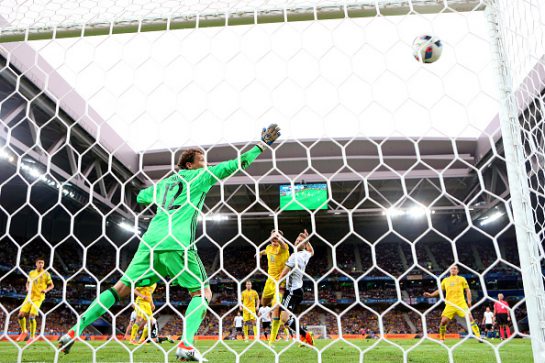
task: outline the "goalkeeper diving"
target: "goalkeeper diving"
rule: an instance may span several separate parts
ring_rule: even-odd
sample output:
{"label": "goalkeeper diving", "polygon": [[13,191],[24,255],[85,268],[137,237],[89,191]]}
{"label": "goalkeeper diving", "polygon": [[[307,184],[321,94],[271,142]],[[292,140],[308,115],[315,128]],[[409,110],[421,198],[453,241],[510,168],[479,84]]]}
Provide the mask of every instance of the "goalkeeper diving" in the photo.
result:
{"label": "goalkeeper diving", "polygon": [[204,151],[199,149],[185,150],[181,155],[177,164],[178,172],[141,191],[137,197],[137,203],[145,205],[157,205],[156,213],[141,241],[138,248],[122,278],[112,287],[102,292],[83,314],[79,320],[59,341],[59,347],[64,353],[68,354],[75,339],[81,335],[85,328],[94,322],[119,300],[131,294],[132,286],[139,287],[150,286],[160,281],[161,278],[173,277],[172,284],[186,288],[192,297],[186,311],[184,329],[182,339],[177,348],[176,355],[179,360],[206,361],[194,347],[194,337],[206,313],[212,294],[205,268],[198,255],[195,240],[197,223],[206,195],[214,184],[249,166],[260,154],[280,136],[280,129],[275,123],[261,131],[261,141],[252,148],[235,159],[223,162],[213,166],[207,166]]}

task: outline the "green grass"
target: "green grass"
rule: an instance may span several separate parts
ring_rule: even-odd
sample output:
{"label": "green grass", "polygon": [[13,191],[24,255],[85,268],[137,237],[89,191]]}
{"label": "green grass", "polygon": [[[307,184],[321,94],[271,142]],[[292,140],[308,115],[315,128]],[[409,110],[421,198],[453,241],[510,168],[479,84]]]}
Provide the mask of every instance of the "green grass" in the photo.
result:
{"label": "green grass", "polygon": [[[358,349],[364,350],[376,344],[373,348],[364,354],[364,362],[389,363],[403,362],[403,354],[400,349],[384,341],[351,340],[348,344],[342,341],[317,340],[317,348],[322,350],[322,363],[351,363],[360,361],[360,353]],[[227,341],[223,343],[212,341],[197,341],[197,347],[203,352],[209,350],[205,356],[212,363],[236,362],[235,351],[240,355],[240,363],[274,363],[274,353],[263,345],[246,343],[239,341]],[[92,342],[91,344],[96,350],[96,361],[101,362],[128,362],[132,351],[134,362],[165,362],[164,356],[159,347],[149,345],[136,347],[124,343],[113,342]],[[52,346],[45,342],[39,342],[27,347],[22,343],[0,342],[0,362],[18,362],[18,353],[22,351],[21,362],[55,362],[55,351]],[[497,362],[492,346],[488,344],[480,344],[474,340],[448,340],[446,344],[450,347],[460,343],[453,351],[453,361],[461,363],[480,363]],[[393,340],[392,342],[406,349],[415,348],[407,353],[409,363],[437,363],[448,362],[448,351],[437,343],[427,340],[416,346],[417,340]],[[291,346],[285,342],[277,342],[274,350],[280,354],[279,361],[283,363],[305,363],[318,361],[318,351],[308,348],[299,346],[295,343]],[[532,362],[531,341],[524,339],[515,339],[498,349],[503,363],[521,363]],[[61,353],[58,358],[58,362],[91,362],[93,358],[91,348],[80,342],[76,342],[70,354],[65,356]],[[160,346],[166,350],[172,349],[167,361],[175,363],[174,344],[165,343]],[[495,346],[500,342],[496,340],[491,342]]]}

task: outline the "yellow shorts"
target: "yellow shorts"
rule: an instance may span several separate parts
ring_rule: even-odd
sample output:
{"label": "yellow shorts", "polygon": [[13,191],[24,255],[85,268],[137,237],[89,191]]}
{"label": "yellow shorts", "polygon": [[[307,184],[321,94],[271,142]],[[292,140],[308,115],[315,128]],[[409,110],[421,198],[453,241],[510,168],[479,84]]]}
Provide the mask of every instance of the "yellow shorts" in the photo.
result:
{"label": "yellow shorts", "polygon": [[243,320],[244,322],[251,321],[255,321],[256,319],[256,314],[255,309],[253,310],[245,308],[243,308]]}
{"label": "yellow shorts", "polygon": [[268,278],[265,284],[262,294],[262,298],[265,299],[272,299],[272,305],[281,303],[282,293],[285,283],[283,282],[279,284],[279,294],[277,297],[276,290],[276,282],[273,278]]}
{"label": "yellow shorts", "polygon": [[43,299],[37,300],[31,300],[27,298],[24,302],[23,305],[20,310],[21,313],[29,313],[30,315],[37,316],[41,305],[44,300]]}
{"label": "yellow shorts", "polygon": [[140,303],[135,303],[137,316],[139,318],[141,318],[147,321],[148,320],[152,317],[152,313],[151,304],[148,302],[138,302]]}
{"label": "yellow shorts", "polygon": [[467,305],[468,304],[461,304],[458,306],[448,303],[447,304],[441,315],[448,318],[449,320],[453,319],[456,315],[462,318],[466,318],[464,317],[469,313],[469,309]]}

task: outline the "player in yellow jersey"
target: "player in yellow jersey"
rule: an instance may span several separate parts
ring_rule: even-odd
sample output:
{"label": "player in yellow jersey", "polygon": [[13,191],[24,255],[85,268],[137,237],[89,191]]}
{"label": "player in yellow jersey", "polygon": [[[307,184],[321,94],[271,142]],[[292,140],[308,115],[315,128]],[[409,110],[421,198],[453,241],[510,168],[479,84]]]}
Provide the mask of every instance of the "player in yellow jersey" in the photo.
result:
{"label": "player in yellow jersey", "polygon": [[[267,245],[266,249],[260,252],[260,256],[267,256],[268,268],[267,272],[268,278],[263,289],[261,303],[264,306],[273,306],[280,303],[281,296],[277,296],[277,282],[280,275],[289,256],[289,247],[287,243],[283,241],[283,232],[279,230],[271,230],[271,241],[269,245]],[[283,289],[283,286],[278,286],[279,291]]]}
{"label": "player in yellow jersey", "polygon": [[[472,331],[477,339],[482,342],[479,329],[471,314],[469,307],[471,306],[472,298],[471,291],[465,278],[458,275],[459,270],[457,265],[452,265],[450,269],[450,276],[443,279],[441,283],[441,288],[445,293],[445,308],[442,313],[440,325],[440,340],[444,341],[447,325],[456,316],[458,316],[465,319],[466,315],[468,316],[471,326]],[[439,289],[431,293],[425,292],[424,297],[435,297],[439,296]]]}
{"label": "player in yellow jersey", "polygon": [[257,318],[256,312],[259,308],[259,296],[257,292],[252,289],[252,282],[247,280],[246,285],[246,289],[242,292],[241,297],[241,305],[240,310],[242,311],[244,324],[243,328],[244,334],[244,339],[247,343],[249,336],[249,327],[253,325],[254,340],[258,338],[257,333],[256,316]]}
{"label": "player in yellow jersey", "polygon": [[[260,256],[267,255],[268,268],[267,272],[269,276],[263,289],[261,302],[262,306],[269,306],[272,308],[280,304],[285,283],[279,284],[278,289],[276,285],[280,275],[284,268],[285,264],[289,257],[289,247],[283,238],[283,232],[280,230],[272,230],[270,239],[271,241],[264,251],[260,251]],[[271,329],[273,329],[280,324],[279,319],[273,319]],[[289,331],[286,327],[285,332],[286,336],[289,336]]]}
{"label": "player in yellow jersey", "polygon": [[27,295],[19,312],[18,317],[21,330],[21,334],[17,337],[16,341],[23,341],[28,336],[26,324],[26,318],[29,317],[30,333],[30,338],[27,344],[31,343],[35,340],[36,326],[36,315],[37,317],[41,305],[45,298],[45,294],[54,288],[51,276],[44,268],[45,262],[44,258],[39,257],[35,261],[36,269],[29,272],[26,287]]}
{"label": "player in yellow jersey", "polygon": [[[140,287],[136,287],[134,293],[136,295],[135,304],[135,309],[137,314],[137,318],[132,327],[130,341],[131,344],[141,344],[148,338],[149,326],[153,318],[152,313],[155,308],[152,296],[158,284],[156,283],[150,286]],[[143,331],[139,343],[136,339],[139,330],[143,325]]]}

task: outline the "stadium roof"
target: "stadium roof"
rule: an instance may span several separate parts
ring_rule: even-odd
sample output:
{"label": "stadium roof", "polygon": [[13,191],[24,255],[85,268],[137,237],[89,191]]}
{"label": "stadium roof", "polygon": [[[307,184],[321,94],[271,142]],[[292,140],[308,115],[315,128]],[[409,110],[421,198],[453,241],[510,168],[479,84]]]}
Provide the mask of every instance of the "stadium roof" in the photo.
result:
{"label": "stadium roof", "polygon": [[[64,39],[30,42],[31,50],[20,44],[2,44],[13,52],[11,61],[31,79],[60,101],[61,106],[121,159],[127,153],[126,164],[135,167],[134,152],[198,145],[236,143],[255,139],[259,128],[270,122],[279,122],[284,129],[283,139],[347,138],[358,137],[479,138],[497,113],[496,86],[489,50],[486,22],[481,11],[466,13],[288,23],[173,31],[89,37],[85,39]],[[442,60],[432,65],[422,65],[413,60],[410,45],[415,36],[424,33],[438,34],[445,44]],[[118,146],[123,140],[130,148]]]}

